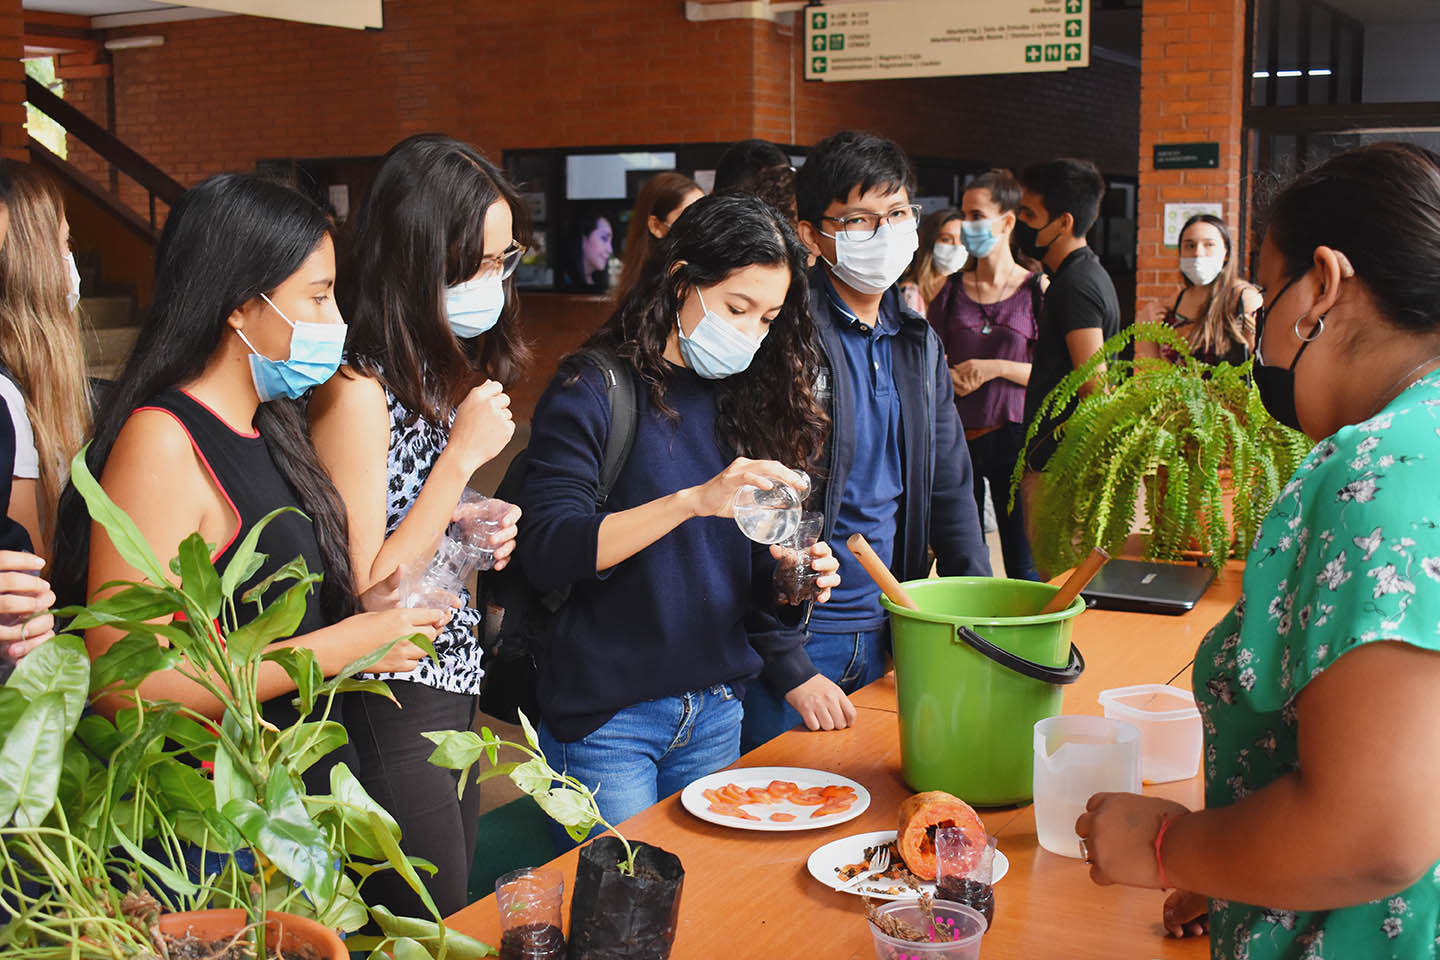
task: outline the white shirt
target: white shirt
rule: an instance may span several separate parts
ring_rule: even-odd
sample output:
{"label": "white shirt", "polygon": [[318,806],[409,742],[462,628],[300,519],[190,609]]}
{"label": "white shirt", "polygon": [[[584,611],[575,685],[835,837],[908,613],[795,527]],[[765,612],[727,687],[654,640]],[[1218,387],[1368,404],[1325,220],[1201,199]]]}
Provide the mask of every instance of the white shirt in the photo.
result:
{"label": "white shirt", "polygon": [[17,387],[8,377],[0,375],[0,393],[7,407],[13,424],[15,436],[15,456],[12,474],[17,479],[38,479],[39,474],[38,452],[34,442],[33,429],[27,415],[24,399]]}

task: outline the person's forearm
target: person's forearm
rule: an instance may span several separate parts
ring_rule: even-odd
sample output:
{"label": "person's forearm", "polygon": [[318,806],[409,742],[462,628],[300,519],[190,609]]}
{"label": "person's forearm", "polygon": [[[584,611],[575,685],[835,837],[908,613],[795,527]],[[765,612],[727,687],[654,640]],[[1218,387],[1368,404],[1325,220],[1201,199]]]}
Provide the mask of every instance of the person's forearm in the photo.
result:
{"label": "person's forearm", "polygon": [[601,522],[597,537],[596,572],[604,572],[643,550],[695,515],[693,490],[688,488],[631,509],[606,515]]}
{"label": "person's forearm", "polygon": [[457,505],[472,474],[448,449],[440,454],[411,507],[394,532],[387,537],[370,565],[367,577],[357,585],[357,592],[361,593],[388,577],[404,564],[428,563],[452,519]]}
{"label": "person's forearm", "polygon": [[1093,377],[1080,385],[1077,392],[1080,397],[1088,397],[1097,389],[1100,381],[1107,369],[1107,364],[1100,364],[1097,368]]}
{"label": "person's forearm", "polygon": [[998,376],[1009,381],[1022,386],[1028,386],[1032,365],[1031,363],[1011,360],[996,360]]}
{"label": "person's forearm", "polygon": [[1287,910],[1326,910],[1362,903],[1393,894],[1415,883],[1432,865],[1433,858],[1406,842],[1403,824],[1377,810],[1340,810],[1306,788],[1298,774],[1291,774],[1235,804],[1184,815],[1171,825],[1163,841],[1163,860],[1170,886],[1217,898]]}

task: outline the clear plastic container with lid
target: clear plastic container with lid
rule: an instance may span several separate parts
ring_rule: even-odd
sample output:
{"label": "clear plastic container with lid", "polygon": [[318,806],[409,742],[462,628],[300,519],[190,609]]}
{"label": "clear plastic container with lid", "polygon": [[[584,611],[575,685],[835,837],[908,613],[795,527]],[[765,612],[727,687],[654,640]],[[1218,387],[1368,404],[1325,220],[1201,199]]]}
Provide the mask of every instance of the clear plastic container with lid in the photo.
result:
{"label": "clear plastic container with lid", "polygon": [[1203,749],[1203,729],[1193,695],[1189,690],[1162,684],[1142,684],[1103,691],[1098,698],[1106,717],[1127,722],[1139,729],[1141,737],[1141,777],[1145,783],[1158,783],[1192,778],[1198,773]]}

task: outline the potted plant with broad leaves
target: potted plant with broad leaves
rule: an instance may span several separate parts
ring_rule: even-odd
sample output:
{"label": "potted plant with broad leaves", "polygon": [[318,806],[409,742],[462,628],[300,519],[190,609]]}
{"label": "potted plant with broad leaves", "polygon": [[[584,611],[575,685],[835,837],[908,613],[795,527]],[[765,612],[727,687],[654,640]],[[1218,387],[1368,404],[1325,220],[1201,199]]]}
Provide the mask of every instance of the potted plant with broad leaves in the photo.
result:
{"label": "potted plant with broad leaves", "polygon": [[[1040,476],[1028,522],[1035,534],[1031,547],[1041,568],[1061,571],[1077,564],[1094,546],[1121,552],[1144,503],[1143,553],[1149,559],[1177,560],[1200,554],[1219,572],[1234,549],[1246,550],[1266,512],[1311,445],[1304,435],[1280,425],[1267,413],[1249,376],[1250,365],[1206,364],[1193,357],[1188,342],[1166,324],[1147,323],[1127,328],[1108,340],[1090,360],[1066,376],[1045,399],[1027,431],[1026,448],[1046,418],[1063,418],[1057,428],[1057,447]],[[1175,361],[1121,358],[1121,350],[1134,339],[1152,340],[1175,351]],[[1024,467],[1023,458],[1012,477],[1011,498],[1015,498]],[[1081,386],[1093,380],[1093,391],[1081,397]]]}
{"label": "potted plant with broad leaves", "polygon": [[[684,872],[678,857],[655,846],[628,842],[600,813],[592,790],[576,779],[557,772],[547,762],[530,721],[521,712],[519,719],[527,743],[520,744],[500,739],[487,727],[479,731],[443,731],[424,734],[437,746],[429,761],[439,766],[461,771],[459,788],[463,795],[472,767],[483,757],[489,765],[475,776],[473,783],[504,775],[529,796],[576,841],[581,841],[598,825],[606,831],[581,848],[571,903],[569,960],[664,960],[669,956],[675,936]],[[520,759],[500,762],[501,750],[520,754]]]}
{"label": "potted plant with broad leaves", "polygon": [[[125,560],[143,575],[140,581],[113,583],[91,605],[59,611],[67,630],[24,658],[0,691],[0,951],[11,960],[171,957],[171,941],[193,932],[210,956],[264,957],[278,948],[285,956],[349,958],[349,947],[372,946],[377,956],[470,958],[492,954],[490,947],[446,929],[437,914],[427,921],[398,918],[363,903],[364,878],[386,868],[398,871],[436,914],[417,871],[427,866],[402,854],[397,824],[366,792],[343,762],[331,769],[328,794],[307,796],[300,774],[346,740],[343,726],[328,718],[337,693],[358,688],[389,695],[382,682],[356,678],[385,655],[383,647],[326,679],[309,649],[269,647],[295,631],[318,576],[298,558],[235,598],[268,560],[255,547],[269,516],[247,533],[222,575],[210,561],[212,549],[197,533],[183,540],[169,568],[180,580],[174,584],[131,520],[111,502],[86,468],[83,453],[72,463],[72,481]],[[87,699],[110,692],[135,690],[152,672],[175,669],[210,692],[225,708],[219,724],[175,702],[147,702],[135,697],[111,719],[83,712]],[[294,680],[302,719],[283,730],[264,720],[256,691],[261,664],[278,662]],[[92,663],[80,634],[97,625],[121,629],[126,635]],[[334,932],[358,929],[373,917],[386,935],[343,943]],[[255,604],[256,616],[239,626],[239,604]],[[277,583],[286,589],[268,605],[262,597]]]}

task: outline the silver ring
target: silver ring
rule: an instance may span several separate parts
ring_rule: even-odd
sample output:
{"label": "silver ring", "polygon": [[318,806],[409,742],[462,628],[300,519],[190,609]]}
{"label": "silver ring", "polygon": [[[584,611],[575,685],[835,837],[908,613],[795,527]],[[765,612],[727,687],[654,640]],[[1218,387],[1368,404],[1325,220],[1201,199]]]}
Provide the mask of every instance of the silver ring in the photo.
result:
{"label": "silver ring", "polygon": [[1087,840],[1083,837],[1079,839],[1079,844],[1082,860],[1086,863],[1092,863],[1091,857],[1088,848]]}

